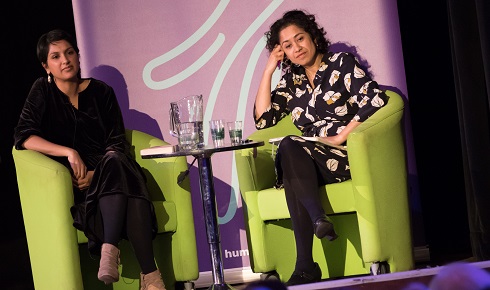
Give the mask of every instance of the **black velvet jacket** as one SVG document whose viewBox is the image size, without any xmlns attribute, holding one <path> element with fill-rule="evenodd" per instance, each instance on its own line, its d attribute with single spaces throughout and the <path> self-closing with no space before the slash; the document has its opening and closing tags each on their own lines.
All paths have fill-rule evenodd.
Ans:
<svg viewBox="0 0 490 290">
<path fill-rule="evenodd" d="M 80 92 L 78 108 L 73 107 L 66 95 L 58 89 L 54 82 L 49 84 L 46 78 L 40 78 L 35 81 L 27 98 L 14 134 L 16 150 L 24 149 L 22 145 L 27 138 L 32 135 L 37 135 L 56 144 L 74 148 L 80 155 L 89 169 L 92 170 L 106 151 L 115 150 L 129 155 L 129 145 L 125 137 L 125 129 L 120 109 L 116 97 L 112 88 L 101 81 L 94 79 L 90 79 L 90 83 L 84 91 Z M 65 164 L 65 160 L 59 160 Z"/>
<path fill-rule="evenodd" d="M 130 145 L 125 136 L 125 129 L 121 112 L 113 89 L 102 81 L 91 79 L 89 84 L 85 90 L 79 93 L 78 109 L 71 104 L 68 97 L 58 89 L 55 83 L 49 83 L 46 78 L 40 78 L 35 81 L 27 98 L 17 126 L 14 132 L 15 145 L 16 149 L 24 149 L 23 144 L 29 136 L 36 135 L 54 143 L 76 149 L 83 160 L 88 170 L 94 170 L 94 174 L 89 188 L 82 192 L 74 186 L 74 206 L 70 209 L 74 220 L 74 226 L 85 233 L 89 240 L 89 250 L 94 254 L 100 253 L 100 247 L 104 236 L 98 201 L 103 195 L 122 194 L 130 197 L 144 199 L 150 201 L 149 194 L 146 184 L 146 179 L 142 169 L 130 154 Z M 153 204 L 149 202 L 153 223 L 153 238 L 157 231 L 157 224 Z M 50 157 L 62 163 L 71 171 L 70 165 L 66 157 Z M 127 233 L 122 233 L 122 238 L 127 238 Z"/>
</svg>

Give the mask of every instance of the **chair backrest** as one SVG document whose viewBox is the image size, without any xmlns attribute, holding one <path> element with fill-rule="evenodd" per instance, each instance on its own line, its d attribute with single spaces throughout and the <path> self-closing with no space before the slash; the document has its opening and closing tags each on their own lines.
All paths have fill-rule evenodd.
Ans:
<svg viewBox="0 0 490 290">
<path fill-rule="evenodd" d="M 172 194 L 172 199 L 180 197 L 173 195 L 175 191 L 169 189 L 184 189 L 190 192 L 190 182 L 186 179 L 178 186 L 176 183 L 177 177 L 174 173 L 179 173 L 188 169 L 186 158 L 179 157 L 152 159 L 143 159 L 139 150 L 155 146 L 168 145 L 169 143 L 146 133 L 136 130 L 130 130 L 126 129 L 126 137 L 131 145 L 131 153 L 135 159 L 142 168 L 146 175 L 147 179 L 147 185 L 150 192 L 152 200 L 163 200 L 163 195 L 154 193 L 161 193 L 162 189 L 167 188 L 166 194 Z M 157 174 L 164 172 L 167 174 Z"/>
</svg>

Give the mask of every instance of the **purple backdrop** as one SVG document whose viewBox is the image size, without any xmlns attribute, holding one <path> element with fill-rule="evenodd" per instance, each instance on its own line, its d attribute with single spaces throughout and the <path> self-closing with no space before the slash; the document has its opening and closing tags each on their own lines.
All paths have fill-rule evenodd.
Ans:
<svg viewBox="0 0 490 290">
<path fill-rule="evenodd" d="M 407 98 L 407 93 L 396 2 L 391 0 L 365 0 L 245 1 L 188 1 L 73 0 L 74 16 L 82 63 L 82 75 L 102 79 L 114 87 L 123 111 L 126 127 L 140 130 L 159 137 L 171 143 L 176 143 L 176 139 L 169 134 L 168 117 L 169 103 L 191 94 L 203 94 L 205 113 L 204 117 L 205 143 L 211 142 L 207 124 L 210 119 L 243 120 L 245 137 L 254 131 L 252 112 L 255 93 L 268 55 L 263 37 L 271 23 L 289 9 L 301 8 L 315 14 L 319 23 L 324 26 L 335 50 L 348 50 L 369 61 L 368 65 L 375 78 L 382 86 L 396 91 Z M 222 241 L 222 250 L 225 269 L 249 267 L 248 253 L 242 215 L 242 208 L 232 152 L 214 154 L 212 158 Z M 211 266 L 203 219 L 203 214 L 198 182 L 197 169 L 194 164 L 190 175 L 194 199 L 195 219 L 199 258 L 200 272 L 210 271 Z M 411 142 L 410 123 L 407 119 L 407 143 L 412 200 L 418 200 L 415 167 Z"/>
</svg>

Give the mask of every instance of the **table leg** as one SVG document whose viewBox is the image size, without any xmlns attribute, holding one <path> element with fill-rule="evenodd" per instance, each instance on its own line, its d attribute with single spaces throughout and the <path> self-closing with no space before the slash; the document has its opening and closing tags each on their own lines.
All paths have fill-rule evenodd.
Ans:
<svg viewBox="0 0 490 290">
<path fill-rule="evenodd" d="M 222 257 L 221 253 L 220 236 L 218 221 L 218 217 L 214 187 L 212 168 L 210 156 L 199 156 L 198 161 L 200 188 L 202 198 L 207 236 L 211 256 L 213 279 L 214 284 L 209 287 L 210 290 L 233 289 L 233 288 L 225 283 L 224 278 Z"/>
</svg>

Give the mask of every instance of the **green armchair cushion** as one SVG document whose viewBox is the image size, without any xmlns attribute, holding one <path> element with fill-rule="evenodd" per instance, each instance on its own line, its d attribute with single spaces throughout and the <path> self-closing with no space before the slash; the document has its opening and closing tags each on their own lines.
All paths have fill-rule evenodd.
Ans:
<svg viewBox="0 0 490 290">
<path fill-rule="evenodd" d="M 258 209 L 261 220 L 265 221 L 290 218 L 285 198 L 284 191 L 273 188 L 268 189 L 262 190 L 257 193 L 258 197 L 257 198 Z M 351 212 L 355 211 L 355 200 L 352 185 L 352 181 L 349 180 L 341 183 L 334 184 L 328 188 L 328 200 L 325 198 L 322 200 L 325 208 L 327 209 L 327 214 L 346 212 Z"/>
</svg>

